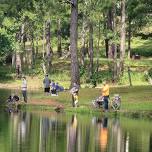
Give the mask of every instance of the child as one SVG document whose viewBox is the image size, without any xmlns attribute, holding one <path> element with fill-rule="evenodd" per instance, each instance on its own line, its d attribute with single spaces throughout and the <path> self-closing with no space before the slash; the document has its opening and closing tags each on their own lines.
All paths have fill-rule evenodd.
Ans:
<svg viewBox="0 0 152 152">
<path fill-rule="evenodd" d="M 78 98 L 79 86 L 75 83 L 74 83 L 72 88 L 71 88 L 70 92 L 72 95 L 72 106 L 75 107 L 76 106 L 75 101 L 76 99 L 76 104 L 78 102 Z"/>
<path fill-rule="evenodd" d="M 73 93 L 74 103 L 74 107 L 77 107 L 78 105 L 78 94 L 77 93 Z"/>
</svg>

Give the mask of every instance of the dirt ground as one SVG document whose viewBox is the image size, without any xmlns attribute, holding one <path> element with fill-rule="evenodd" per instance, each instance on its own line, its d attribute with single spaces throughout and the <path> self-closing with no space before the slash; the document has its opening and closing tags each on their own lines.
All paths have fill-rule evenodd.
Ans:
<svg viewBox="0 0 152 152">
<path fill-rule="evenodd" d="M 30 99 L 27 103 L 27 104 L 32 105 L 46 105 L 54 107 L 61 105 L 62 105 L 62 104 L 54 100 L 50 99 Z"/>
</svg>

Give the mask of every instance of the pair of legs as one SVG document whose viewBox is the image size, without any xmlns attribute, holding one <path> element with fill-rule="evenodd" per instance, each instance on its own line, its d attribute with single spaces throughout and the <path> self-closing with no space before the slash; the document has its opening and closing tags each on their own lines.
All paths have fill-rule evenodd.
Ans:
<svg viewBox="0 0 152 152">
<path fill-rule="evenodd" d="M 104 96 L 104 110 L 107 111 L 108 109 L 108 104 L 109 100 L 108 102 L 109 96 Z"/>
<path fill-rule="evenodd" d="M 46 93 L 47 96 L 50 92 L 50 88 L 44 88 L 44 92 Z"/>
<path fill-rule="evenodd" d="M 76 92 L 76 95 L 72 94 L 72 105 L 73 107 L 77 107 L 78 105 L 78 92 Z"/>
<path fill-rule="evenodd" d="M 22 93 L 24 102 L 28 103 L 27 102 L 27 91 L 26 90 L 22 90 Z"/>
</svg>

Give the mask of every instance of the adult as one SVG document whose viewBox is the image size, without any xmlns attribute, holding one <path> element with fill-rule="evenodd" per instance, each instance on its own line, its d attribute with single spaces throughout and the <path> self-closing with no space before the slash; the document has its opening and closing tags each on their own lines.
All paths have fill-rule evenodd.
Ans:
<svg viewBox="0 0 152 152">
<path fill-rule="evenodd" d="M 104 81 L 103 83 L 102 94 L 104 102 L 104 111 L 107 112 L 108 110 L 108 104 L 109 100 L 108 102 L 109 96 L 109 86 L 107 82 L 108 81 Z"/>
<path fill-rule="evenodd" d="M 26 77 L 22 77 L 22 83 L 21 88 L 24 102 L 28 103 L 27 102 L 27 84 Z"/>
<path fill-rule="evenodd" d="M 44 91 L 47 95 L 50 91 L 50 82 L 51 82 L 49 78 L 48 79 L 48 75 L 45 75 L 45 77 L 43 81 L 44 87 Z"/>
</svg>

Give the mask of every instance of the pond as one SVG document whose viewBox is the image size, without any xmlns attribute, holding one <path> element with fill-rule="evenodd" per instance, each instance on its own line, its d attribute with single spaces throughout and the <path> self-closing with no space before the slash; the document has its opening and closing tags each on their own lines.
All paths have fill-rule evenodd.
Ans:
<svg viewBox="0 0 152 152">
<path fill-rule="evenodd" d="M 73 114 L 69 114 L 61 113 L 63 114 L 58 114 L 54 112 L 28 112 L 8 113 L 1 109 L 0 120 L 0 152 L 152 152 L 152 122 L 148 120 L 133 119 L 120 117 L 121 118 L 110 118 L 103 116 L 83 115 Z"/>
</svg>

